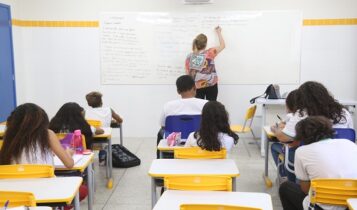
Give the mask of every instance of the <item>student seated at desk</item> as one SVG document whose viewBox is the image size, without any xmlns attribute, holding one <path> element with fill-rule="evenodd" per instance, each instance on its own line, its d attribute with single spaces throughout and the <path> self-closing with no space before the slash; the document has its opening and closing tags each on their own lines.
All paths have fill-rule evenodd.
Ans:
<svg viewBox="0 0 357 210">
<path fill-rule="evenodd" d="M 0 165 L 19 164 L 48 164 L 53 165 L 53 153 L 57 155 L 67 168 L 73 167 L 74 163 L 72 158 L 73 152 L 71 149 L 64 150 L 54 132 L 48 129 L 49 121 L 47 114 L 41 107 L 31 103 L 26 103 L 17 107 L 10 115 L 7 120 L 7 127 L 2 148 L 0 152 Z"/>
<path fill-rule="evenodd" d="M 351 116 L 349 112 L 338 102 L 334 98 L 322 84 L 317 82 L 312 81 L 308 81 L 301 85 L 298 89 L 296 95 L 296 110 L 297 110 L 283 128 L 273 126 L 272 130 L 275 134 L 277 138 L 280 142 L 287 142 L 295 138 L 296 133 L 295 130 L 295 125 L 300 121 L 305 118 L 309 116 L 323 116 L 329 119 L 332 123 L 334 128 L 353 128 L 353 121 Z M 289 160 L 293 162 L 296 148 L 299 146 L 299 142 L 295 141 L 289 145 L 292 147 L 289 151 Z M 291 181 L 295 181 L 295 178 L 288 175 L 288 179 Z"/>
<path fill-rule="evenodd" d="M 85 118 L 87 119 L 91 119 L 98 120 L 102 122 L 102 127 L 110 127 L 111 123 L 116 123 L 120 124 L 124 121 L 123 120 L 114 110 L 109 107 L 103 107 L 102 98 L 102 94 L 99 92 L 95 91 L 91 92 L 86 95 L 86 99 L 89 107 L 85 112 Z"/>
<path fill-rule="evenodd" d="M 84 117 L 84 109 L 76 103 L 70 102 L 63 105 L 56 114 L 50 121 L 49 128 L 56 133 L 66 133 L 73 132 L 78 129 L 82 131 L 80 132 L 85 136 L 86 144 L 86 148 L 91 148 L 92 144 L 93 133 L 97 134 L 101 134 L 105 131 L 99 128 L 92 128 L 87 122 Z"/>
<path fill-rule="evenodd" d="M 239 138 L 237 134 L 231 131 L 229 124 L 229 116 L 223 104 L 219 102 L 215 101 L 210 101 L 205 104 L 202 110 L 202 116 L 201 125 L 199 131 L 191 133 L 188 138 L 185 144 L 185 147 L 191 147 L 198 146 L 204 150 L 213 151 L 218 151 L 224 147 L 229 153 L 234 144 L 237 144 Z"/>
<path fill-rule="evenodd" d="M 284 210 L 307 210 L 310 202 L 309 196 L 307 195 L 310 187 L 310 181 L 314 179 L 323 178 L 338 178 L 357 179 L 357 165 L 353 163 L 357 158 L 357 145 L 349 140 L 345 139 L 332 139 L 334 132 L 331 121 L 323 116 L 314 116 L 301 120 L 296 126 L 296 135 L 295 140 L 304 143 L 295 151 L 295 164 L 294 162 L 296 176 L 299 181 L 299 184 L 288 181 L 283 183 L 279 189 L 279 194 Z M 314 209 L 316 210 L 320 209 L 327 210 L 343 210 L 347 207 L 317 204 L 320 206 Z"/>
<path fill-rule="evenodd" d="M 163 137 L 165 122 L 167 116 L 178 115 L 197 115 L 201 114 L 203 106 L 209 101 L 203 99 L 195 98 L 196 92 L 195 82 L 191 76 L 187 75 L 183 75 L 178 77 L 176 81 L 177 92 L 182 98 L 174 100 L 168 102 L 164 105 L 162 113 L 160 119 L 160 124 L 161 128 L 158 133 L 157 145 Z M 159 158 L 159 151 L 157 151 L 157 158 Z"/>
<path fill-rule="evenodd" d="M 287 123 L 291 124 L 290 119 L 294 118 L 294 115 L 297 110 L 296 105 L 297 101 L 296 103 L 297 90 L 292 90 L 288 95 L 285 101 L 287 114 L 285 120 L 280 122 L 277 126 L 273 126 L 271 130 L 277 135 L 277 139 L 282 142 L 289 141 L 294 140 L 287 135 L 282 135 L 282 133 L 286 125 Z M 278 165 L 278 158 L 279 154 L 283 153 L 283 147 L 282 143 L 278 143 L 276 142 L 271 145 L 271 151 L 273 159 L 276 165 Z M 287 176 L 291 181 L 295 180 L 295 175 L 287 171 L 286 170 L 282 165 L 280 169 L 279 167 L 279 172 L 282 178 Z M 289 161 L 292 162 L 294 157 L 291 155 L 289 155 Z M 291 152 L 291 154 L 295 151 L 294 147 Z M 281 129 L 281 133 L 279 133 L 278 129 Z"/>
<path fill-rule="evenodd" d="M 85 118 L 88 120 L 98 120 L 102 123 L 102 127 L 111 127 L 112 124 L 120 124 L 124 121 L 123 120 L 112 108 L 108 107 L 103 107 L 102 98 L 102 94 L 99 92 L 95 91 L 91 92 L 86 95 L 86 99 L 89 107 L 85 112 Z M 106 163 L 106 158 L 107 154 L 106 150 L 101 149 L 98 155 L 99 157 L 99 161 L 100 165 L 105 165 Z"/>
<path fill-rule="evenodd" d="M 7 127 L 4 139 L 4 143 L 0 153 L 0 165 L 17 164 L 45 164 L 54 165 L 53 156 L 53 152 L 62 161 L 65 167 L 70 168 L 74 167 L 74 161 L 72 157 L 74 151 L 68 148 L 64 150 L 53 130 L 49 130 L 49 120 L 45 111 L 40 107 L 31 103 L 27 103 L 17 107 L 7 119 Z M 79 190 L 80 192 L 80 200 L 83 200 L 87 196 L 88 192 L 87 187 L 82 185 Z M 68 206 L 64 209 L 71 209 Z"/>
</svg>

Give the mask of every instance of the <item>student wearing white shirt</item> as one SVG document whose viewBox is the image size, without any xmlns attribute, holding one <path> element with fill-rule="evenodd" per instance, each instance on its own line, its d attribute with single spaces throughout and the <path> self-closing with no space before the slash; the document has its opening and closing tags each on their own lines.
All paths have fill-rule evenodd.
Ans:
<svg viewBox="0 0 357 210">
<path fill-rule="evenodd" d="M 219 102 L 215 101 L 210 101 L 205 104 L 202 111 L 202 116 L 201 125 L 199 131 L 191 133 L 188 138 L 185 144 L 185 147 L 191 147 L 198 146 L 204 150 L 213 151 L 218 151 L 224 147 L 229 153 L 234 144 L 237 144 L 239 138 L 238 135 L 231 130 L 229 124 L 229 117 L 224 105 Z"/>
<path fill-rule="evenodd" d="M 295 125 L 300 121 L 308 116 L 323 116 L 329 119 L 333 125 L 333 128 L 353 128 L 353 121 L 351 116 L 349 112 L 337 101 L 334 98 L 322 84 L 314 81 L 308 81 L 301 85 L 298 89 L 296 95 L 296 111 L 293 116 L 284 126 L 278 128 L 273 125 L 272 130 L 275 134 L 278 140 L 283 143 L 287 143 L 291 141 L 293 142 L 288 145 L 290 146 L 289 155 L 289 161 L 293 162 L 294 158 L 294 154 L 296 149 L 299 145 L 297 141 L 293 141 L 295 137 Z M 294 175 L 287 173 L 289 181 L 295 181 Z"/>
<path fill-rule="evenodd" d="M 179 77 L 176 81 L 177 92 L 182 98 L 167 102 L 164 106 L 160 119 L 160 124 L 161 128 L 158 134 L 157 142 L 158 144 L 163 137 L 163 129 L 165 125 L 165 120 L 167 116 L 180 115 L 197 115 L 201 113 L 203 106 L 209 101 L 203 99 L 195 98 L 196 92 L 195 82 L 191 76 L 185 75 Z M 157 156 L 159 159 L 159 154 L 157 151 Z"/>
<path fill-rule="evenodd" d="M 35 104 L 29 103 L 25 103 L 15 108 L 7 119 L 7 128 L 4 137 L 4 142 L 0 151 L 0 165 L 21 164 L 46 164 L 53 165 L 53 153 L 56 154 L 66 167 L 69 168 L 73 167 L 74 163 L 72 158 L 73 152 L 71 149 L 64 150 L 54 132 L 48 129 L 49 125 L 49 120 L 45 111 L 40 107 Z"/>
<path fill-rule="evenodd" d="M 91 92 L 86 95 L 86 99 L 89 107 L 85 112 L 85 118 L 88 119 L 100 120 L 102 124 L 102 127 L 110 127 L 113 118 L 116 123 L 120 123 L 119 124 L 123 122 L 123 120 L 114 110 L 109 107 L 103 107 L 102 96 L 103 95 L 99 92 L 94 91 L 92 92 Z"/>
<path fill-rule="evenodd" d="M 357 165 L 351 163 L 357 159 L 357 145 L 349 140 L 345 139 L 332 139 L 334 132 L 331 121 L 324 117 L 320 116 L 314 116 L 301 120 L 296 126 L 296 135 L 295 140 L 300 141 L 304 144 L 296 150 L 295 157 L 295 164 L 294 162 L 296 176 L 299 181 L 299 184 L 294 183 L 289 181 L 282 184 L 279 189 L 279 194 L 284 210 L 307 210 L 310 202 L 308 194 L 311 180 L 319 178 L 348 178 L 357 179 Z M 328 210 L 343 210 L 347 207 L 318 204 L 315 210 L 319 209 Z"/>
</svg>

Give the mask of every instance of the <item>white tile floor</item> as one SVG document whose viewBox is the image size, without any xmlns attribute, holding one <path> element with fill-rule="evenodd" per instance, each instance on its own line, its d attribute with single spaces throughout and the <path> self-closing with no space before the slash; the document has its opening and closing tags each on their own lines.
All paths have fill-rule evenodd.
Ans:
<svg viewBox="0 0 357 210">
<path fill-rule="evenodd" d="M 156 139 L 152 138 L 124 138 L 124 145 L 141 159 L 141 165 L 139 166 L 127 169 L 118 169 L 116 167 L 113 171 L 114 182 L 113 189 L 106 189 L 105 166 L 98 166 L 98 161 L 97 156 L 95 161 L 96 189 L 94 203 L 94 209 L 97 210 L 101 209 L 110 210 L 122 209 L 129 210 L 151 210 L 150 181 L 148 174 L 148 170 L 153 159 L 156 158 Z M 264 167 L 264 158 L 261 157 L 258 147 L 251 138 L 245 138 L 241 135 L 238 145 L 234 148 L 230 157 L 235 160 L 241 174 L 237 179 L 237 191 L 248 192 L 265 192 L 272 195 L 274 210 L 281 210 L 282 208 L 277 192 L 275 181 L 276 173 L 274 163 L 270 157 L 269 173 L 274 185 L 272 189 L 267 189 L 262 178 Z M 86 200 L 81 202 L 81 209 L 87 209 L 87 205 Z M 119 143 L 119 139 L 114 138 L 112 143 Z"/>
</svg>

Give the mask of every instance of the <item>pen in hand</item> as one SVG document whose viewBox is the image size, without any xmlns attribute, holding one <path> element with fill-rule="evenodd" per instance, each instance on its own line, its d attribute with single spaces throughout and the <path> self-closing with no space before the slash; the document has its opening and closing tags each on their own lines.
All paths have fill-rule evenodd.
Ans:
<svg viewBox="0 0 357 210">
<path fill-rule="evenodd" d="M 2 209 L 6 210 L 9 204 L 9 200 L 7 200 L 4 205 L 4 208 Z"/>
<path fill-rule="evenodd" d="M 283 121 L 281 117 L 278 115 L 277 114 L 277 118 L 281 121 Z"/>
</svg>

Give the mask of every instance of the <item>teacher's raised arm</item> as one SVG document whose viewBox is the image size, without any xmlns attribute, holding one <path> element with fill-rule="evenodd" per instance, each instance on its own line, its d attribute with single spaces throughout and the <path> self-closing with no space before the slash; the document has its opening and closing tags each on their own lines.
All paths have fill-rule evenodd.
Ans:
<svg viewBox="0 0 357 210">
<path fill-rule="evenodd" d="M 216 52 L 216 54 L 220 53 L 225 47 L 225 42 L 222 35 L 222 28 L 219 26 L 218 25 L 215 29 L 216 33 L 217 33 L 220 45 L 216 47 L 215 46 Z"/>
<path fill-rule="evenodd" d="M 205 34 L 201 34 L 197 35 L 193 41 L 192 48 L 192 52 L 187 56 L 185 64 L 186 72 L 187 74 L 192 76 L 195 82 L 196 88 L 196 98 L 207 99 L 205 100 L 215 101 L 217 100 L 218 92 L 218 84 L 217 86 L 218 79 L 214 60 L 218 53 L 220 53 L 225 47 L 225 43 L 221 31 L 221 27 L 217 26 L 215 29 L 219 39 L 219 46 L 206 49 L 207 45 L 207 37 Z"/>
</svg>

